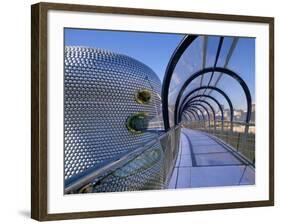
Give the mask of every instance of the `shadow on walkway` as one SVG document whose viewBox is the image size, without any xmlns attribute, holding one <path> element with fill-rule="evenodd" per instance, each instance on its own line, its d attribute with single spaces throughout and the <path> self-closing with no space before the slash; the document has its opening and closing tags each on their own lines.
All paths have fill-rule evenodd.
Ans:
<svg viewBox="0 0 281 224">
<path fill-rule="evenodd" d="M 255 169 L 244 159 L 236 152 L 227 148 L 213 139 L 203 132 L 182 128 L 181 139 L 181 144 L 176 164 L 173 171 L 168 188 L 172 189 L 177 188 L 209 187 L 214 186 L 252 185 L 255 184 Z"/>
</svg>

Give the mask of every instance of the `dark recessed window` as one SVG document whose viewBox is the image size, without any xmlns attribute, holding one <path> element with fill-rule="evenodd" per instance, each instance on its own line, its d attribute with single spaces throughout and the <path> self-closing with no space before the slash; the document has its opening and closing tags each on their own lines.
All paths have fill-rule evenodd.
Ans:
<svg viewBox="0 0 281 224">
<path fill-rule="evenodd" d="M 135 98 L 138 103 L 143 104 L 148 104 L 151 100 L 151 93 L 150 91 L 146 89 L 141 89 L 143 90 L 140 90 L 136 93 Z"/>
</svg>

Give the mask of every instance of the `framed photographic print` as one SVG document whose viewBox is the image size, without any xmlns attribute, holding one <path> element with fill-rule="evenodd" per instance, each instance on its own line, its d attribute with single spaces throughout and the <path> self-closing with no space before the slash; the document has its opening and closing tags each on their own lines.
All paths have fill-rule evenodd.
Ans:
<svg viewBox="0 0 281 224">
<path fill-rule="evenodd" d="M 50 220 L 129 215 L 206 210 L 214 209 L 269 206 L 274 204 L 274 18 L 187 12 L 48 3 L 32 4 L 32 75 L 32 194 L 31 217 L 39 221 Z"/>
</svg>

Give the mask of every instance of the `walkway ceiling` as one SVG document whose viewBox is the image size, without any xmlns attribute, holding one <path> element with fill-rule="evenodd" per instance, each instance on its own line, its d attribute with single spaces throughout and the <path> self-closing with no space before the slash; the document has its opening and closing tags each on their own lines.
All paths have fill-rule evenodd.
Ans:
<svg viewBox="0 0 281 224">
<path fill-rule="evenodd" d="M 249 73 L 246 74 L 241 63 L 247 62 L 240 60 L 241 54 L 247 54 L 241 50 L 250 38 L 236 37 L 202 36 L 194 35 L 186 35 L 176 49 L 173 54 L 168 64 L 163 82 L 162 91 L 162 100 L 163 114 L 165 129 L 168 130 L 180 122 L 184 111 L 194 111 L 195 106 L 197 111 L 201 110 L 207 113 L 211 111 L 214 116 L 207 116 L 213 119 L 220 113 L 220 119 L 224 120 L 235 121 L 234 110 L 246 110 L 245 122 L 250 123 L 252 102 L 252 98 L 254 87 L 246 84 L 248 80 Z M 249 70 L 255 71 L 254 67 Z M 253 64 L 248 63 L 250 67 Z M 206 108 L 206 104 L 209 109 Z"/>
</svg>

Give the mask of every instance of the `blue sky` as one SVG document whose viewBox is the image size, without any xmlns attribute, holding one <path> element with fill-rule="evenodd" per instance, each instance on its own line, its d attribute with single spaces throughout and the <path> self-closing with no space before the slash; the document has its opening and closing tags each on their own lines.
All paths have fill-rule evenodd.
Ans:
<svg viewBox="0 0 281 224">
<path fill-rule="evenodd" d="M 165 34 L 153 33 L 116 31 L 91 30 L 79 29 L 65 29 L 65 45 L 68 46 L 78 45 L 105 49 L 111 51 L 118 53 L 124 54 L 134 58 L 142 62 L 151 68 L 157 74 L 161 81 L 163 80 L 164 73 L 169 60 L 175 48 L 179 43 L 183 37 L 183 35 L 175 34 Z"/>
<path fill-rule="evenodd" d="M 168 34 L 141 32 L 111 31 L 103 30 L 79 29 L 65 28 L 65 46 L 83 46 L 100 48 L 130 56 L 142 62 L 151 68 L 157 74 L 161 81 L 163 81 L 165 71 L 170 58 L 175 49 L 184 36 L 181 34 Z M 240 38 L 228 66 L 231 69 L 235 71 L 245 80 L 251 91 L 253 102 L 255 102 L 255 38 Z M 220 80 L 218 87 L 223 87 L 232 97 L 235 107 L 241 109 L 245 109 L 246 102 L 240 99 L 245 98 L 239 86 L 230 82 L 228 76 Z M 214 37 L 209 37 L 208 48 L 208 56 L 206 66 L 212 66 L 217 48 L 219 37 L 212 36 Z M 231 44 L 232 38 L 230 37 L 225 38 L 218 65 L 222 66 L 226 55 Z M 193 47 L 189 55 L 196 55 L 200 57 L 198 47 Z M 191 56 L 187 59 L 191 61 Z M 183 76 L 185 73 L 183 70 Z"/>
</svg>

